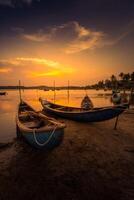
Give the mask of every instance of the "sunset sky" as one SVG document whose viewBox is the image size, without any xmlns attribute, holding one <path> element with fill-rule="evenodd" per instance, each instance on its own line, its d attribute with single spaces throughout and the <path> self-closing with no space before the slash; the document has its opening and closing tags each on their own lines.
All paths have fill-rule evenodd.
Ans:
<svg viewBox="0 0 134 200">
<path fill-rule="evenodd" d="M 54 80 L 56 81 L 56 85 L 66 85 L 68 80 L 70 80 L 71 85 L 84 85 L 91 84 L 103 79 L 109 78 L 113 74 L 118 75 L 121 71 L 126 73 L 134 71 L 134 0 L 0 0 L 0 85 L 17 85 L 19 79 L 26 85 L 52 85 Z"/>
</svg>

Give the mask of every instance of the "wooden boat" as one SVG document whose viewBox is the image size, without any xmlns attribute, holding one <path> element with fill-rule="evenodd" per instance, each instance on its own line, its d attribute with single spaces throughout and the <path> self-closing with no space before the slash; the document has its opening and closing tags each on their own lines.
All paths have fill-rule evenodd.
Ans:
<svg viewBox="0 0 134 200">
<path fill-rule="evenodd" d="M 124 93 L 117 92 L 113 92 L 113 94 L 111 98 L 111 102 L 116 105 L 119 104 L 129 103 L 129 98 L 128 94 L 124 92 Z"/>
<path fill-rule="evenodd" d="M 81 104 L 81 108 L 84 110 L 88 110 L 93 108 L 93 104 L 91 100 L 88 95 L 85 95 L 85 96 L 82 101 Z"/>
<path fill-rule="evenodd" d="M 1 97 L 2 95 L 6 95 L 6 92 L 0 92 Z"/>
<path fill-rule="evenodd" d="M 114 91 L 112 93 L 111 102 L 114 104 L 120 104 L 121 102 L 121 96 L 120 92 Z"/>
<path fill-rule="evenodd" d="M 107 91 L 108 90 L 107 87 L 104 87 L 104 91 Z"/>
<path fill-rule="evenodd" d="M 108 120 L 118 116 L 128 107 L 128 104 L 125 104 L 116 106 L 102 107 L 98 108 L 94 108 L 90 110 L 86 111 L 80 108 L 70 107 L 58 105 L 45 100 L 42 100 L 41 98 L 39 99 L 42 105 L 46 112 L 48 112 L 52 114 L 54 114 L 58 116 L 72 120 L 83 122 L 98 122 Z"/>
<path fill-rule="evenodd" d="M 64 133 L 65 124 L 59 122 L 40 113 L 38 113 L 30 106 L 25 102 L 23 101 L 21 101 L 18 107 L 18 113 L 16 119 L 17 128 L 18 134 L 19 136 L 23 136 L 26 141 L 33 147 L 40 149 L 44 148 L 45 149 L 51 149 L 58 145 L 59 145 L 62 140 Z"/>
<path fill-rule="evenodd" d="M 48 88 L 44 88 L 44 91 L 49 91 L 49 89 Z"/>
</svg>

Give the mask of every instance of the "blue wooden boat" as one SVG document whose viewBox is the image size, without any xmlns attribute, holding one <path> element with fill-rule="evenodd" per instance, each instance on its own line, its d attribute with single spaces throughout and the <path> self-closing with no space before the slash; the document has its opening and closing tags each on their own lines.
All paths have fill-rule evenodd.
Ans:
<svg viewBox="0 0 134 200">
<path fill-rule="evenodd" d="M 40 149 L 51 149 L 60 144 L 63 138 L 64 132 L 65 124 L 59 122 L 52 118 L 50 118 L 40 113 L 38 113 L 30 106 L 25 102 L 23 101 L 21 101 L 18 107 L 18 113 L 16 118 L 17 130 L 19 136 L 23 136 L 24 139 L 33 147 Z"/>
<path fill-rule="evenodd" d="M 66 118 L 71 120 L 83 122 L 98 122 L 102 121 L 109 120 L 118 116 L 128 107 L 128 104 L 126 104 L 115 106 L 104 107 L 89 109 L 91 110 L 84 110 L 81 108 L 79 108 L 64 106 L 52 103 L 46 100 L 44 100 L 40 98 L 41 99 L 39 99 L 42 105 L 46 112 L 48 112 L 52 114 L 54 114 L 60 117 Z"/>
</svg>

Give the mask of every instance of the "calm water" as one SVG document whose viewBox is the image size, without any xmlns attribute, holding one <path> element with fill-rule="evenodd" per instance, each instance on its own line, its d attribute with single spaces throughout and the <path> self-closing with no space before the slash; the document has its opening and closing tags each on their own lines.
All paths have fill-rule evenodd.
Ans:
<svg viewBox="0 0 134 200">
<path fill-rule="evenodd" d="M 0 96 L 0 142 L 8 142 L 12 141 L 12 139 L 16 137 L 16 127 L 15 120 L 18 102 L 19 102 L 19 94 L 17 90 L 11 90 L 7 91 L 8 95 L 4 96 Z M 40 102 L 38 101 L 39 97 L 42 97 L 48 100 L 54 101 L 54 92 L 52 91 L 47 91 L 47 92 L 40 90 L 26 90 L 23 92 L 22 90 L 22 95 L 23 99 L 27 101 L 30 104 L 38 111 L 42 109 Z M 85 95 L 85 91 L 83 90 L 74 90 L 70 91 L 70 96 L 69 101 L 68 103 L 67 92 L 66 90 L 58 90 L 60 91 L 56 91 L 56 95 L 55 102 L 61 104 L 65 105 L 69 105 L 79 107 L 82 99 Z M 92 100 L 94 104 L 94 106 L 106 106 L 111 105 L 110 98 L 109 94 L 111 93 L 110 91 L 106 91 L 106 92 L 102 90 L 97 91 L 95 90 L 88 90 L 87 93 L 89 95 Z"/>
</svg>

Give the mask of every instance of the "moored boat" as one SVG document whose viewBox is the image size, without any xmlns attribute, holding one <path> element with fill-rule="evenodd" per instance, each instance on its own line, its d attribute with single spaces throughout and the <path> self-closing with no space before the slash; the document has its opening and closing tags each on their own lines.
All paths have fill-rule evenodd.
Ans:
<svg viewBox="0 0 134 200">
<path fill-rule="evenodd" d="M 121 95 L 119 91 L 114 91 L 113 89 L 112 93 L 111 102 L 116 105 L 121 103 Z"/>
<path fill-rule="evenodd" d="M 86 111 L 81 108 L 77 108 L 73 107 L 64 106 L 52 103 L 46 100 L 44 100 L 40 98 L 41 99 L 39 99 L 42 105 L 46 112 L 48 112 L 52 114 L 54 114 L 60 117 L 66 118 L 71 120 L 83 122 L 98 122 L 108 120 L 116 117 L 120 115 L 128 106 L 128 104 L 119 105 L 115 106 L 104 107 L 94 108 L 90 110 L 86 110 Z"/>
<path fill-rule="evenodd" d="M 128 103 L 129 102 L 129 98 L 128 94 L 124 92 L 125 93 L 116 92 L 114 90 L 111 98 L 111 102 L 116 105 L 119 104 Z"/>
<path fill-rule="evenodd" d="M 91 100 L 88 95 L 85 95 L 85 96 L 82 101 L 81 104 L 81 108 L 84 110 L 89 110 L 93 108 L 93 104 Z"/>
<path fill-rule="evenodd" d="M 44 91 L 49 91 L 49 89 L 48 88 L 44 88 Z"/>
<path fill-rule="evenodd" d="M 6 95 L 8 93 L 4 92 L 1 92 L 0 90 L 0 95 L 3 96 L 1 95 Z"/>
<path fill-rule="evenodd" d="M 18 113 L 16 119 L 17 129 L 19 136 L 23 136 L 24 139 L 33 147 L 40 149 L 51 149 L 60 144 L 63 138 L 64 132 L 65 124 L 59 122 L 52 118 L 50 118 L 40 113 L 38 113 L 30 106 L 25 102 L 23 101 L 21 101 L 18 107 Z"/>
</svg>

